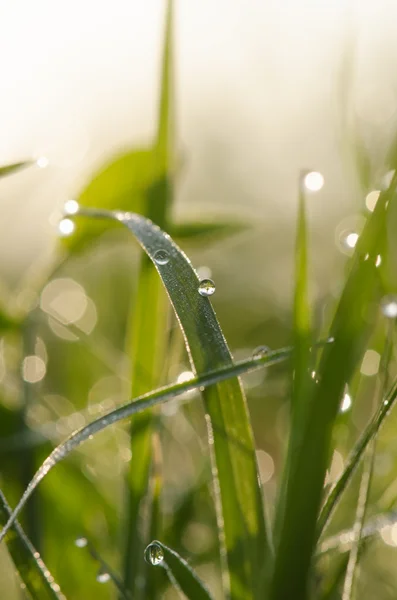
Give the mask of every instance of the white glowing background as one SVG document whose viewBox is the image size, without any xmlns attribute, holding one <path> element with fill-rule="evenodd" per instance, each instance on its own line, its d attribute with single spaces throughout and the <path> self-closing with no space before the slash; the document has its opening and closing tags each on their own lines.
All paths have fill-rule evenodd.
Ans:
<svg viewBox="0 0 397 600">
<path fill-rule="evenodd" d="M 298 174 L 309 167 L 322 173 L 327 184 L 321 192 L 321 203 L 313 196 L 312 217 L 319 227 L 331 217 L 342 217 L 344 204 L 357 211 L 357 177 L 346 131 L 355 124 L 381 160 L 395 128 L 397 49 L 395 30 L 397 4 L 392 0 L 352 2 L 344 0 L 250 0 L 203 0 L 196 2 L 175 1 L 178 132 L 185 161 L 183 180 L 179 190 L 177 210 L 180 214 L 211 211 L 243 214 L 249 220 L 267 227 L 293 218 Z M 72 0 L 62 4 L 45 0 L 14 0 L 1 10 L 0 35 L 4 57 L 0 82 L 0 164 L 27 157 L 49 157 L 47 168 L 30 170 L 0 182 L 0 198 L 3 210 L 0 228 L 0 257 L 13 255 L 3 269 L 11 284 L 31 265 L 31 256 L 41 255 L 54 235 L 54 227 L 48 220 L 49 213 L 77 195 L 96 167 L 118 150 L 149 142 L 154 129 L 165 0 L 115 0 L 111 3 Z M 279 263 L 266 274 L 275 288 L 280 286 Z"/>
</svg>

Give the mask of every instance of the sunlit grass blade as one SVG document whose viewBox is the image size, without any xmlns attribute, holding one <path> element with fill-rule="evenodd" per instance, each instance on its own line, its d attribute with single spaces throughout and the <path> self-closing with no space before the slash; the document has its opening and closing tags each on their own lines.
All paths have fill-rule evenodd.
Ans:
<svg viewBox="0 0 397 600">
<path fill-rule="evenodd" d="M 186 382 L 179 383 L 158 389 L 108 412 L 72 434 L 67 440 L 55 448 L 43 463 L 36 473 L 0 534 L 0 541 L 2 541 L 27 501 L 38 485 L 53 467 L 67 456 L 76 448 L 92 436 L 115 423 L 170 400 L 174 399 L 188 391 L 207 386 L 241 375 L 265 366 L 270 366 L 287 360 L 291 355 L 291 348 L 286 348 L 270 352 L 265 356 L 257 358 L 251 358 L 221 367 L 216 370 L 194 378 Z"/>
<path fill-rule="evenodd" d="M 30 166 L 35 163 L 31 161 L 25 161 L 17 163 L 1 166 L 0 167 L 0 178 L 10 175 L 18 171 Z"/>
<path fill-rule="evenodd" d="M 5 538 L 8 550 L 19 574 L 23 585 L 34 600 L 66 600 L 47 568 L 27 537 L 18 522 L 15 522 L 12 527 L 8 532 Z M 11 514 L 11 510 L 2 492 L 0 490 L 0 521 L 3 526 L 7 522 Z"/>
<path fill-rule="evenodd" d="M 133 397 L 156 388 L 164 375 L 165 349 L 168 307 L 162 283 L 148 255 L 143 255 L 139 270 L 136 302 L 131 311 L 126 341 L 126 352 L 131 358 L 131 381 L 130 395 Z M 131 448 L 132 456 L 140 456 L 139 466 L 135 465 L 129 470 L 126 495 L 126 541 L 124 555 L 124 580 L 127 588 L 136 600 L 147 595 L 144 586 L 137 587 L 136 583 L 142 572 L 144 565 L 142 557 L 147 540 L 143 539 L 149 533 L 142 531 L 142 506 L 150 507 L 152 488 L 150 480 L 152 457 L 152 434 L 156 422 L 151 411 L 133 418 L 131 425 Z M 172 1 L 167 1 L 166 16 L 157 136 L 152 151 L 155 170 L 153 177 L 158 173 L 162 174 L 160 179 L 146 191 L 142 208 L 143 213 L 159 225 L 166 227 L 171 206 L 173 190 L 171 173 L 173 157 L 172 70 Z M 153 524 L 143 523 L 147 527 L 153 529 Z M 153 536 L 157 537 L 157 532 L 152 531 Z"/>
<path fill-rule="evenodd" d="M 379 430 L 394 404 L 397 397 L 397 379 L 396 379 L 377 412 L 363 432 L 355 445 L 348 458 L 344 469 L 342 473 L 331 489 L 328 495 L 321 511 L 318 523 L 318 536 L 320 536 L 329 521 L 333 511 L 352 477 L 368 445 L 377 434 Z"/>
<path fill-rule="evenodd" d="M 212 600 L 212 597 L 206 587 L 186 561 L 173 550 L 169 548 L 160 542 L 155 540 L 145 548 L 145 559 L 155 567 L 161 567 L 165 568 L 170 579 L 173 584 L 180 591 L 190 600 Z"/>
<path fill-rule="evenodd" d="M 390 189 L 382 194 L 357 243 L 350 273 L 340 299 L 329 334 L 336 340 L 324 350 L 317 372 L 318 382 L 315 386 L 300 450 L 290 474 L 283 523 L 283 533 L 276 559 L 272 600 L 284 600 L 292 597 L 296 600 L 302 600 L 307 597 L 311 563 L 317 538 L 317 521 L 323 493 L 324 480 L 330 454 L 332 429 L 338 412 L 345 384 L 349 382 L 363 355 L 371 328 L 371 312 L 376 311 L 380 296 L 380 281 L 376 258 L 383 253 L 387 234 L 386 225 L 386 207 L 394 201 L 397 180 L 394 176 Z"/>
<path fill-rule="evenodd" d="M 342 600 L 351 600 L 354 596 L 355 583 L 361 547 L 361 543 L 368 504 L 376 451 L 376 438 L 373 438 L 366 448 L 358 496 L 355 520 L 353 528 L 353 533 L 354 537 L 350 551 L 343 588 Z M 389 331 L 386 339 L 381 362 L 381 368 L 378 377 L 376 389 L 373 402 L 373 410 L 382 401 L 385 394 L 388 381 L 388 369 L 390 360 L 392 343 L 392 330 L 389 326 Z"/>
<path fill-rule="evenodd" d="M 216 385 L 204 391 L 204 398 L 208 419 L 209 434 L 213 453 L 218 524 L 222 548 L 223 571 L 225 595 L 229 593 L 233 599 L 242 598 L 250 591 L 253 598 L 258 597 L 263 586 L 263 572 L 267 545 L 261 491 L 258 476 L 254 443 L 245 400 L 239 381 L 235 378 Z M 117 213 L 117 218 L 128 227 L 154 262 L 166 288 L 184 334 L 193 368 L 200 374 L 210 368 L 231 364 L 232 359 L 215 315 L 208 298 L 199 293 L 199 280 L 187 258 L 173 242 L 170 237 L 148 220 L 138 215 Z"/>
<path fill-rule="evenodd" d="M 283 471 L 276 512 L 275 526 L 276 548 L 277 553 L 277 544 L 282 533 L 284 518 L 284 511 L 287 494 L 289 475 L 301 444 L 305 421 L 310 401 L 309 393 L 311 380 L 309 375 L 310 353 L 311 320 L 308 293 L 308 271 L 307 228 L 305 204 L 305 198 L 303 188 L 304 173 L 302 173 L 299 182 L 299 198 L 295 255 L 295 277 L 293 321 L 293 344 L 291 418 L 290 436 L 286 459 Z"/>
</svg>

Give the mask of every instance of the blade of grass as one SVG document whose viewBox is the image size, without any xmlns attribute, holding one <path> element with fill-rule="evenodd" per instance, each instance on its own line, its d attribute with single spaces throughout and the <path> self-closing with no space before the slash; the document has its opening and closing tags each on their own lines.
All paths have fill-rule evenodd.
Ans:
<svg viewBox="0 0 397 600">
<path fill-rule="evenodd" d="M 15 522 L 12 527 L 8 532 L 5 538 L 8 550 L 22 581 L 24 587 L 29 593 L 34 600 L 66 600 L 41 558 L 39 554 L 28 539 L 19 523 Z M 11 510 L 3 494 L 0 489 L 0 521 L 3 526 L 9 519 L 11 514 Z"/>
<path fill-rule="evenodd" d="M 370 320 L 371 314 L 376 308 L 380 293 L 379 275 L 376 264 L 377 256 L 383 254 L 386 235 L 386 206 L 395 200 L 397 181 L 396 175 L 388 191 L 382 194 L 357 243 L 351 270 L 341 296 L 331 328 L 330 334 L 336 342 L 325 348 L 318 369 L 318 383 L 315 387 L 303 436 L 302 446 L 294 462 L 294 470 L 290 471 L 281 537 L 276 557 L 272 588 L 272 600 L 284 600 L 292 597 L 296 600 L 304 600 L 307 596 L 309 571 L 317 537 L 317 521 L 322 498 L 324 481 L 330 453 L 332 428 L 337 415 L 344 386 L 350 379 L 362 357 L 371 327 Z M 293 547 L 300 551 L 292 552 Z"/>
<path fill-rule="evenodd" d="M 242 598 L 248 593 L 252 593 L 254 598 L 259 597 L 263 583 L 263 571 L 267 544 L 261 493 L 258 477 L 254 444 L 245 399 L 238 380 L 230 380 L 204 391 L 204 399 L 208 417 L 209 433 L 214 460 L 214 478 L 217 489 L 219 476 L 219 493 L 216 489 L 216 498 L 220 538 L 224 548 L 222 552 L 224 586 L 226 597 L 230 593 L 233 599 Z M 232 359 L 208 298 L 201 296 L 198 290 L 199 280 L 187 258 L 165 233 L 148 220 L 138 215 L 117 212 L 116 217 L 128 227 L 154 262 L 168 293 L 184 333 L 193 368 L 200 374 L 210 368 L 232 364 Z M 156 261 L 156 253 L 161 250 L 168 258 L 165 264 Z"/>
<path fill-rule="evenodd" d="M 188 391 L 217 383 L 223 380 L 249 372 L 265 366 L 270 366 L 286 360 L 291 356 L 291 348 L 275 350 L 262 357 L 246 359 L 194 378 L 186 382 L 179 383 L 162 388 L 136 399 L 108 412 L 72 434 L 67 440 L 55 448 L 43 463 L 36 473 L 0 534 L 0 541 L 2 541 L 29 498 L 40 482 L 56 464 L 62 460 L 72 451 L 93 435 L 113 424 L 154 406 L 159 405 L 167 401 L 174 399 Z"/>
<path fill-rule="evenodd" d="M 129 329 L 126 340 L 126 349 L 132 363 L 130 397 L 138 396 L 158 386 L 163 372 L 167 324 L 167 308 L 166 299 L 162 284 L 152 263 L 148 256 L 143 255 L 139 269 L 137 298 L 130 317 Z M 139 467 L 131 466 L 128 477 L 126 496 L 126 535 L 124 555 L 124 583 L 136 600 L 146 594 L 144 587 L 136 584 L 144 566 L 142 559 L 145 544 L 144 539 L 148 532 L 142 531 L 142 507 L 146 504 L 150 506 L 153 487 L 149 484 L 152 459 L 152 434 L 156 424 L 152 410 L 134 418 L 131 424 L 131 448 L 132 456 L 140 456 Z M 167 2 L 157 139 L 153 151 L 153 159 L 156 172 L 164 174 L 159 181 L 147 190 L 143 207 L 144 214 L 162 227 L 166 227 L 171 206 L 173 189 L 170 174 L 173 159 L 172 102 L 172 1 Z M 157 532 L 151 531 L 155 538 Z M 151 523 L 145 523 L 149 528 Z"/>
<path fill-rule="evenodd" d="M 307 230 L 304 189 L 303 184 L 305 173 L 301 173 L 299 184 L 299 195 L 297 229 L 295 249 L 295 277 L 293 323 L 293 346 L 292 377 L 291 421 L 290 436 L 277 505 L 275 521 L 275 529 L 276 551 L 279 538 L 282 534 L 284 519 L 284 512 L 290 473 L 294 468 L 293 463 L 297 455 L 301 443 L 305 420 L 307 416 L 311 379 L 309 374 L 311 325 L 310 310 L 308 297 Z"/>
<path fill-rule="evenodd" d="M 359 558 L 361 547 L 361 542 L 367 509 L 372 478 L 376 451 L 376 438 L 373 438 L 367 446 L 359 490 L 355 521 L 353 529 L 354 538 L 350 552 L 343 589 L 342 600 L 350 600 L 353 596 Z M 389 324 L 389 329 L 382 356 L 380 372 L 377 381 L 377 386 L 373 401 L 374 407 L 381 402 L 386 392 L 386 388 L 388 380 L 388 368 L 391 355 L 392 339 L 392 330 Z"/>
<path fill-rule="evenodd" d="M 161 566 L 166 570 L 169 577 L 174 586 L 190 600 L 211 600 L 212 597 L 208 590 L 185 560 L 173 550 L 169 548 L 155 539 L 145 550 L 145 557 L 148 562 L 154 566 Z"/>
<path fill-rule="evenodd" d="M 33 164 L 35 164 L 31 161 L 25 161 L 17 163 L 16 163 L 3 166 L 0 167 L 0 178 L 7 176 L 32 165 Z"/>
</svg>

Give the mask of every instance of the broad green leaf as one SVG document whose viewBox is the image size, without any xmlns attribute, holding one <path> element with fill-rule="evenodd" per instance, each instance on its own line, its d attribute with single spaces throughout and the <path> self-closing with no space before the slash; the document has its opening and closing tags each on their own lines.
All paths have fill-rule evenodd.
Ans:
<svg viewBox="0 0 397 600">
<path fill-rule="evenodd" d="M 33 164 L 35 164 L 31 161 L 23 161 L 25 162 L 21 162 L 3 166 L 0 166 L 0 178 L 7 176 L 32 165 Z"/>
<path fill-rule="evenodd" d="M 156 567 L 161 567 L 165 568 L 173 585 L 190 600 L 211 600 L 212 597 L 206 587 L 186 561 L 173 550 L 169 548 L 160 542 L 156 540 L 150 543 L 145 550 L 145 557 L 148 562 Z"/>
<path fill-rule="evenodd" d="M 5 538 L 8 550 L 19 574 L 24 587 L 29 593 L 33 600 L 65 600 L 65 598 L 42 560 L 28 539 L 19 523 L 15 522 L 12 527 L 8 532 Z M 11 514 L 11 510 L 2 492 L 0 490 L 0 521 L 2 525 L 6 524 Z"/>
<path fill-rule="evenodd" d="M 276 558 L 271 600 L 284 600 L 292 597 L 296 600 L 303 600 L 307 597 L 311 562 L 317 538 L 317 520 L 322 499 L 324 480 L 330 454 L 332 428 L 337 415 L 345 384 L 349 382 L 362 357 L 371 328 L 371 314 L 376 310 L 380 297 L 380 284 L 377 257 L 384 254 L 386 237 L 386 207 L 395 200 L 397 181 L 395 176 L 388 191 L 382 194 L 357 243 L 351 270 L 341 296 L 331 328 L 330 334 L 336 342 L 325 348 L 317 371 L 318 383 L 315 388 L 303 434 L 303 441 L 289 478 L 281 539 Z"/>
<path fill-rule="evenodd" d="M 150 259 L 144 254 L 140 264 L 136 302 L 132 309 L 126 339 L 126 352 L 131 358 L 131 380 L 130 397 L 138 396 L 157 387 L 161 381 L 164 371 L 168 308 L 162 284 Z M 124 554 L 124 581 L 135 600 L 148 596 L 144 586 L 136 586 L 137 579 L 142 577 L 143 562 L 142 557 L 146 539 L 141 516 L 145 504 L 150 506 L 152 489 L 150 482 L 152 455 L 152 436 L 156 422 L 151 411 L 133 418 L 131 425 L 131 455 L 140 457 L 139 468 L 135 466 L 130 469 L 128 478 L 126 494 L 126 542 Z M 145 191 L 141 212 L 159 225 L 166 227 L 173 194 L 171 175 L 173 156 L 172 103 L 172 3 L 168 2 L 167 6 L 157 135 L 152 152 L 155 168 L 161 175 L 159 180 Z M 156 518 L 149 526 L 153 536 L 157 537 L 160 533 L 153 530 Z M 152 589 L 156 583 L 152 581 Z"/>
<path fill-rule="evenodd" d="M 188 391 L 211 385 L 266 366 L 271 366 L 287 360 L 291 355 L 291 348 L 284 348 L 279 350 L 270 352 L 264 356 L 256 358 L 251 358 L 221 367 L 215 370 L 193 378 L 189 381 L 164 387 L 137 398 L 103 415 L 75 432 L 64 442 L 55 448 L 43 463 L 36 473 L 0 534 L 0 542 L 2 541 L 13 524 L 27 501 L 38 485 L 53 467 L 61 461 L 75 449 L 92 436 L 113 424 L 153 407 L 174 399 Z"/>
</svg>

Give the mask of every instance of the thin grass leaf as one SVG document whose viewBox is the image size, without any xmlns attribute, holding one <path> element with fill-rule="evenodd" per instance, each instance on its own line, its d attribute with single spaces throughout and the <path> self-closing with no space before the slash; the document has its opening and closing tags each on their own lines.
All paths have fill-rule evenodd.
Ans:
<svg viewBox="0 0 397 600">
<path fill-rule="evenodd" d="M 353 529 L 354 538 L 350 552 L 343 589 L 342 600 L 350 600 L 353 596 L 361 545 L 361 541 L 368 504 L 370 488 L 372 479 L 376 449 L 376 437 L 369 444 L 366 451 L 359 490 L 355 521 Z M 388 380 L 388 368 L 391 355 L 392 339 L 392 330 L 390 326 L 382 356 L 380 372 L 377 381 L 377 386 L 373 404 L 377 404 L 381 403 L 386 392 L 386 388 Z"/>
<path fill-rule="evenodd" d="M 345 384 L 349 382 L 363 355 L 371 328 L 371 318 L 380 299 L 380 280 L 377 265 L 377 257 L 384 254 L 386 235 L 386 206 L 395 200 L 397 181 L 395 176 L 389 190 L 382 194 L 357 243 L 351 270 L 341 296 L 329 334 L 336 340 L 333 344 L 325 348 L 317 372 L 318 380 L 310 406 L 302 444 L 289 479 L 281 539 L 276 558 L 272 591 L 272 600 L 284 600 L 292 597 L 296 600 L 304 600 L 307 596 L 311 562 L 317 539 L 317 521 L 321 504 L 325 475 L 330 454 L 332 429 L 337 416 Z"/>
<path fill-rule="evenodd" d="M 18 171 L 30 166 L 35 163 L 31 161 L 24 161 L 22 162 L 16 163 L 8 165 L 2 166 L 0 168 L 0 178 L 10 175 Z"/>
<path fill-rule="evenodd" d="M 225 595 L 237 600 L 251 593 L 253 598 L 260 597 L 263 591 L 264 564 L 267 545 L 262 498 L 258 476 L 254 443 L 245 398 L 238 380 L 234 379 L 216 385 L 203 392 L 212 451 L 218 520 L 222 552 L 223 579 Z M 166 288 L 184 334 L 193 369 L 199 374 L 209 369 L 233 363 L 232 359 L 214 312 L 208 299 L 199 293 L 199 279 L 186 257 L 167 235 L 151 222 L 138 215 L 117 213 L 116 217 L 128 227 L 154 262 Z"/>
<path fill-rule="evenodd" d="M 293 348 L 292 375 L 291 423 L 289 444 L 278 498 L 275 524 L 276 551 L 279 538 L 282 534 L 284 519 L 284 512 L 290 473 L 294 468 L 293 463 L 297 456 L 302 441 L 302 437 L 309 404 L 309 389 L 312 382 L 309 376 L 311 324 L 310 309 L 308 296 L 307 229 L 303 181 L 306 174 L 302 172 L 299 183 L 299 197 L 297 227 L 295 250 L 295 278 L 293 324 Z"/>
<path fill-rule="evenodd" d="M 330 490 L 319 517 L 317 535 L 320 536 L 328 523 L 334 509 L 352 477 L 368 445 L 375 437 L 394 404 L 397 397 L 397 378 L 395 380 L 377 412 L 361 435 L 350 454 L 346 462 L 346 465 L 341 475 Z"/>
<path fill-rule="evenodd" d="M 194 571 L 184 559 L 173 550 L 169 548 L 160 542 L 156 540 L 147 546 L 145 553 L 145 557 L 147 561 L 154 566 L 160 566 L 166 569 L 168 575 L 174 586 L 190 600 L 212 600 L 212 597 L 205 585 L 198 577 Z"/>
<path fill-rule="evenodd" d="M 153 407 L 174 399 L 188 391 L 218 383 L 231 377 L 235 377 L 255 370 L 262 367 L 277 364 L 286 360 L 291 357 L 291 348 L 285 348 L 275 351 L 271 351 L 265 356 L 243 360 L 197 377 L 195 377 L 188 381 L 164 387 L 135 399 L 103 415 L 72 434 L 67 440 L 56 447 L 43 463 L 36 473 L 0 534 L 0 542 L 2 541 L 29 498 L 38 485 L 53 467 L 67 456 L 75 449 L 92 436 L 115 423 Z"/>
<path fill-rule="evenodd" d="M 161 381 L 164 370 L 168 307 L 162 283 L 148 255 L 143 255 L 139 269 L 137 297 L 129 321 L 129 328 L 126 338 L 126 352 L 131 358 L 132 366 L 130 396 L 138 396 L 157 387 Z M 139 466 L 135 465 L 129 469 L 126 496 L 126 538 L 124 554 L 124 583 L 136 600 L 147 595 L 144 587 L 135 585 L 144 567 L 142 559 L 144 547 L 147 543 L 144 539 L 148 532 L 142 531 L 142 510 L 144 505 L 151 502 L 150 496 L 153 489 L 150 485 L 150 478 L 152 458 L 152 435 L 156 422 L 151 411 L 133 418 L 131 425 L 131 455 L 140 457 Z M 170 172 L 172 167 L 173 155 L 172 106 L 172 1 L 167 3 L 158 125 L 158 130 L 152 154 L 156 173 L 162 173 L 160 180 L 146 191 L 142 212 L 160 226 L 167 227 L 173 192 Z M 157 533 L 152 531 L 153 537 L 157 537 Z"/>
<path fill-rule="evenodd" d="M 34 600 L 66 600 L 55 581 L 37 552 L 25 534 L 18 522 L 14 522 L 11 529 L 8 532 L 5 538 L 8 550 L 22 581 L 23 586 Z M 0 521 L 3 526 L 9 519 L 11 514 L 11 510 L 3 494 L 0 489 Z"/>
</svg>

